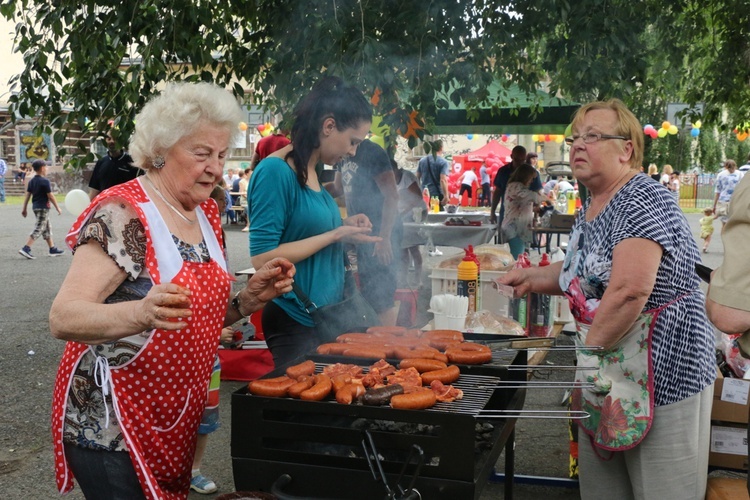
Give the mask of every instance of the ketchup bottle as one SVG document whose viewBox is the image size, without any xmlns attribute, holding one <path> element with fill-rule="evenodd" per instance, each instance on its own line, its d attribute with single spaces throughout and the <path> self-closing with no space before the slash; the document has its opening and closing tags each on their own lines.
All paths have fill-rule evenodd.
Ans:
<svg viewBox="0 0 750 500">
<path fill-rule="evenodd" d="M 551 297 L 545 294 L 531 293 L 529 297 L 529 314 L 530 320 L 529 336 L 536 337 L 545 337 L 549 336 L 551 325 Z M 537 266 L 541 267 L 550 266 L 549 255 L 545 253 Z"/>
</svg>

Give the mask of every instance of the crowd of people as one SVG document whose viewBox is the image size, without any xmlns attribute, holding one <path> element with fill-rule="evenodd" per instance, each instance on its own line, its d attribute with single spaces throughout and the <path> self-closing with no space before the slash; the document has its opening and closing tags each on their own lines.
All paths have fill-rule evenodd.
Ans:
<svg viewBox="0 0 750 500">
<path fill-rule="evenodd" d="M 231 342 L 233 325 L 262 310 L 263 333 L 277 368 L 289 364 L 324 341 L 300 291 L 319 308 L 344 300 L 346 270 L 353 259 L 357 265 L 360 290 L 385 326 L 397 324 L 394 292 L 411 264 L 421 276 L 422 258 L 419 247 L 402 247 L 402 225 L 425 215 L 424 190 L 446 204 L 448 168 L 441 141 L 419 163 L 415 174 L 401 167 L 383 148 L 368 140 L 373 108 L 360 90 L 333 76 L 319 80 L 292 110 L 289 134 L 275 134 L 258 144 L 251 168 L 223 170 L 242 110 L 225 89 L 206 83 L 171 83 L 141 109 L 127 151 L 109 133 L 107 155 L 96 165 L 90 185 L 91 201 L 64 239 L 74 256 L 50 312 L 51 334 L 66 342 L 53 393 L 52 426 L 57 484 L 62 493 L 71 490 L 74 478 L 87 497 L 184 498 L 190 489 L 209 494 L 218 487 L 199 470 L 208 435 L 218 427 L 219 342 Z M 573 407 L 593 415 L 579 424 L 587 442 L 579 448 L 581 497 L 597 499 L 616 492 L 619 498 L 702 498 L 705 491 L 715 361 L 713 325 L 730 332 L 750 331 L 750 309 L 741 298 L 748 289 L 747 276 L 730 270 L 744 262 L 741 251 L 748 228 L 748 182 L 730 159 L 716 182 L 714 204 L 699 222 L 706 253 L 716 217 L 722 221 L 726 263 L 714 273 L 707 300 L 700 288 L 695 264 L 700 262 L 700 249 L 679 206 L 679 178 L 669 165 L 642 173 L 643 133 L 637 118 L 619 100 L 582 105 L 571 123 L 570 164 L 577 183 L 588 191 L 575 220 L 564 261 L 544 267 L 513 270 L 500 279 L 520 297 L 529 292 L 566 295 L 576 322 L 578 381 L 595 387 L 574 390 Z M 554 178 L 542 185 L 536 154 L 519 145 L 492 179 L 485 167 L 465 170 L 460 195 L 479 184 L 501 243 L 507 243 L 514 258 L 530 248 L 535 207 L 575 188 L 570 178 Z M 246 208 L 248 251 L 255 274 L 233 293 L 221 218 L 233 205 Z M 48 215 L 51 206 L 61 211 L 46 179 L 46 162 L 35 162 L 22 213 L 31 199 L 37 224 L 20 253 L 32 260 L 31 245 L 41 235 L 54 255 L 64 253 L 53 245 Z M 334 182 L 323 182 L 323 164 L 336 167 Z M 336 201 L 341 196 L 347 216 Z"/>
</svg>

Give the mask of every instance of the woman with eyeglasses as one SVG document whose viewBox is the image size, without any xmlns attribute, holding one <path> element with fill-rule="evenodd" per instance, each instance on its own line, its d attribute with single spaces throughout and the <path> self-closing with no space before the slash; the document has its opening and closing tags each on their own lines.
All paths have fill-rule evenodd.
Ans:
<svg viewBox="0 0 750 500">
<path fill-rule="evenodd" d="M 516 288 L 516 297 L 531 292 L 566 295 L 577 325 L 578 363 L 577 381 L 587 385 L 574 390 L 573 409 L 587 412 L 591 416 L 578 422 L 584 435 L 579 441 L 580 490 L 583 499 L 687 498 L 702 499 L 705 495 L 715 363 L 713 330 L 703 308 L 704 298 L 695 269 L 700 254 L 688 223 L 670 192 L 638 172 L 643 158 L 643 135 L 640 123 L 620 100 L 587 103 L 575 115 L 572 125 L 570 163 L 576 178 L 591 192 L 574 224 L 565 260 L 549 266 L 510 271 L 501 281 Z"/>
</svg>

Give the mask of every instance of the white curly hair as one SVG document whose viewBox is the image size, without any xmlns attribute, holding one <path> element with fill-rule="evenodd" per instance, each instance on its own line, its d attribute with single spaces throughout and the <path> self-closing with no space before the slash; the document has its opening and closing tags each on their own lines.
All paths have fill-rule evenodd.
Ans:
<svg viewBox="0 0 750 500">
<path fill-rule="evenodd" d="M 151 168 L 155 157 L 165 155 L 180 139 L 193 133 L 200 126 L 207 124 L 227 130 L 231 137 L 239 133 L 238 125 L 243 118 L 243 113 L 235 97 L 226 90 L 214 84 L 202 82 L 196 83 L 179 82 L 168 84 L 166 88 L 147 103 L 136 117 L 136 127 L 129 144 L 129 151 L 135 165 L 146 170 Z"/>
</svg>

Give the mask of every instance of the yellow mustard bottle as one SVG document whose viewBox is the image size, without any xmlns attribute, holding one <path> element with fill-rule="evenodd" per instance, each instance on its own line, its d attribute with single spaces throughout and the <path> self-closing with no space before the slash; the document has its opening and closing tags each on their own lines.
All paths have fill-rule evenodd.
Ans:
<svg viewBox="0 0 750 500">
<path fill-rule="evenodd" d="M 475 261 L 472 253 L 471 255 L 467 249 L 466 254 L 462 261 L 459 264 L 457 268 L 457 295 L 468 297 L 469 300 L 468 311 L 473 312 L 477 310 L 478 267 Z"/>
</svg>

